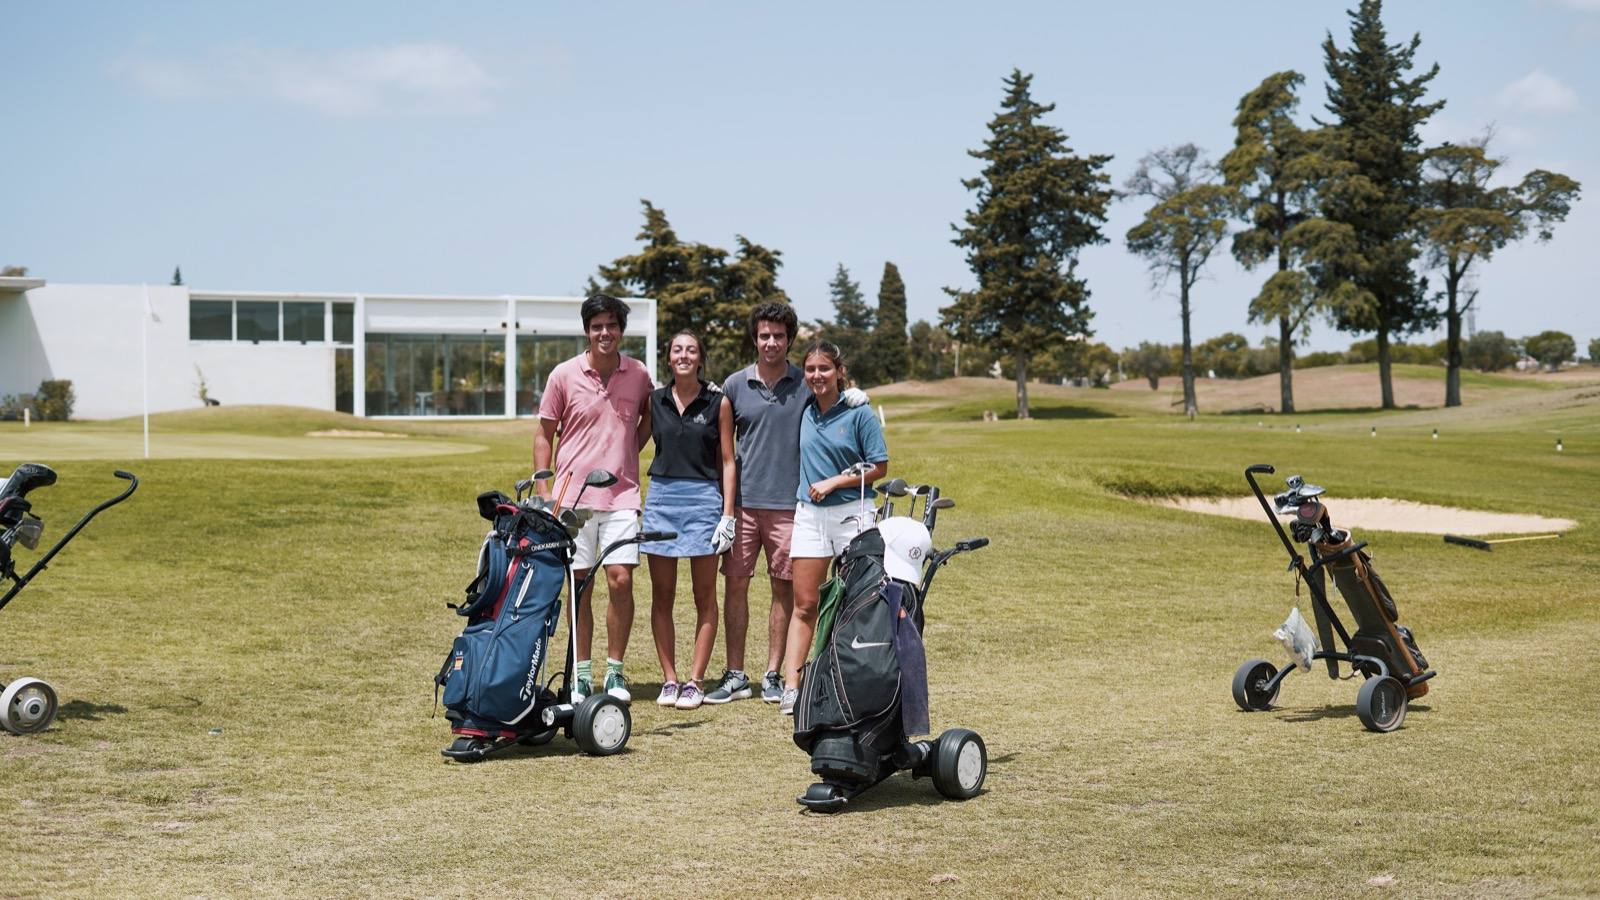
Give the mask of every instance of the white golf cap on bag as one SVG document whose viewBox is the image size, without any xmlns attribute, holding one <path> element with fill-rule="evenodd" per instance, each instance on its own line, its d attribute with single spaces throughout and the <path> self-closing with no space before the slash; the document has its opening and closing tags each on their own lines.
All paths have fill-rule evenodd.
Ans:
<svg viewBox="0 0 1600 900">
<path fill-rule="evenodd" d="M 920 584 L 925 562 L 932 550 L 931 534 L 921 522 L 909 517 L 891 517 L 879 524 L 878 529 L 885 545 L 884 566 L 886 572 L 890 577 L 915 584 Z"/>
</svg>

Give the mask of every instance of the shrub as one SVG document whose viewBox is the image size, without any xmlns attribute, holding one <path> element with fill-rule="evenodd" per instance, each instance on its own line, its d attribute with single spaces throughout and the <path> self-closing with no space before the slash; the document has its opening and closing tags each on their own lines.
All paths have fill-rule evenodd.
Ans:
<svg viewBox="0 0 1600 900">
<path fill-rule="evenodd" d="M 70 380 L 45 380 L 40 383 L 34 404 L 40 419 L 50 421 L 67 421 L 71 416 L 75 398 Z"/>
</svg>

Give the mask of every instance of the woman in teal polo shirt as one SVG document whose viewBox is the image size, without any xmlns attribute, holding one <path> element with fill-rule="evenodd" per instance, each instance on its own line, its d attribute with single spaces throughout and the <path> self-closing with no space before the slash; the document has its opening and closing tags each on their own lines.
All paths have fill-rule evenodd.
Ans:
<svg viewBox="0 0 1600 900">
<path fill-rule="evenodd" d="M 794 577 L 794 610 L 789 625 L 783 671 L 785 686 L 780 711 L 792 715 L 799 684 L 798 671 L 810 649 L 816 622 L 820 588 L 827 575 L 829 564 L 859 532 L 871 526 L 871 521 L 860 521 L 861 477 L 839 474 L 862 461 L 873 467 L 864 476 L 868 486 L 886 476 L 889 457 L 881 426 L 869 404 L 851 408 L 839 402 L 841 393 L 847 386 L 845 361 L 838 346 L 821 339 L 806 349 L 802 374 L 813 395 L 802 413 L 800 444 L 801 474 L 790 551 Z M 875 495 L 869 486 L 865 491 L 868 501 Z"/>
</svg>

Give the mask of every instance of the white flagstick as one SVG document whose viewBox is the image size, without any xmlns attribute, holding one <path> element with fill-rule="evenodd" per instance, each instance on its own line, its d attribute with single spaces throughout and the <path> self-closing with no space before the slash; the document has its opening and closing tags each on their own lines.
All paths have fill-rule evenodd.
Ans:
<svg viewBox="0 0 1600 900">
<path fill-rule="evenodd" d="M 148 370 L 148 321 L 152 311 L 147 283 L 141 285 L 144 307 L 140 315 L 141 323 L 141 368 L 143 419 L 143 453 L 145 460 L 150 457 L 149 427 Z"/>
</svg>

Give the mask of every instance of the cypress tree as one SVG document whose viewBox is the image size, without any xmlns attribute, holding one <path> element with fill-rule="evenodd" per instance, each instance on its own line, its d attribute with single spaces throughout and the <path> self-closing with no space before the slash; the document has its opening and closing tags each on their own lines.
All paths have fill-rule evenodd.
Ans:
<svg viewBox="0 0 1600 900">
<path fill-rule="evenodd" d="M 1357 10 L 1350 12 L 1351 38 L 1348 49 L 1340 50 L 1329 33 L 1323 45 L 1328 82 L 1326 108 L 1333 117 L 1328 133 L 1328 154 L 1349 166 L 1345 174 L 1328 180 L 1322 192 L 1323 215 L 1350 237 L 1343 252 L 1327 255 L 1317 269 L 1319 287 L 1332 303 L 1337 327 L 1353 333 L 1375 332 L 1383 409 L 1395 408 L 1390 371 L 1390 339 L 1430 328 L 1438 318 L 1412 265 L 1419 252 L 1415 236 L 1420 208 L 1423 154 L 1418 129 L 1444 102 L 1422 103 L 1427 85 L 1438 73 L 1438 66 L 1407 80 L 1421 36 L 1416 35 L 1406 44 L 1387 44 L 1379 0 L 1363 0 Z"/>
<path fill-rule="evenodd" d="M 876 322 L 873 334 L 873 355 L 875 364 L 885 381 L 900 381 L 906 378 L 910 370 L 910 356 L 907 332 L 907 301 L 904 283 L 895 264 L 886 261 L 880 282 Z"/>
</svg>

